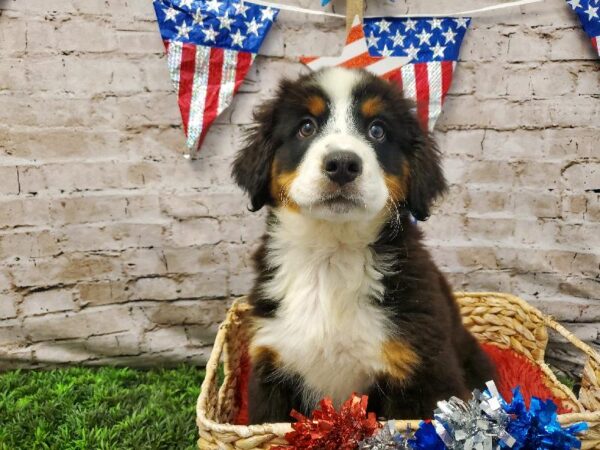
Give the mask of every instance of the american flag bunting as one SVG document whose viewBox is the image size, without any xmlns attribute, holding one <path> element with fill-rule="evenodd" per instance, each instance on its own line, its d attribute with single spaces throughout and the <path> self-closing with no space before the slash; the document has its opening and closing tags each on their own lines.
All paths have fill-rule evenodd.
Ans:
<svg viewBox="0 0 600 450">
<path fill-rule="evenodd" d="M 389 78 L 402 86 L 405 96 L 416 101 L 417 114 L 423 126 L 433 129 L 451 84 L 453 74 L 459 55 L 460 47 L 470 22 L 470 18 L 458 17 L 437 17 L 391 18 L 384 17 L 380 18 L 366 18 L 363 24 L 370 53 L 374 56 L 401 57 L 410 61 Z"/>
<path fill-rule="evenodd" d="M 584 30 L 589 37 L 596 52 L 600 57 L 600 0 L 567 0 L 567 2 L 573 11 L 577 13 L 582 24 Z"/>
<path fill-rule="evenodd" d="M 371 72 L 376 75 L 387 79 L 395 73 L 404 64 L 409 61 L 409 58 L 403 57 L 390 57 L 374 56 L 370 55 L 362 24 L 357 15 L 347 36 L 345 45 L 340 56 L 302 57 L 301 61 L 314 71 L 318 70 L 324 67 L 339 66 L 350 68 L 363 68 Z"/>
<path fill-rule="evenodd" d="M 186 145 L 190 154 L 198 150 L 209 128 L 219 114 L 230 105 L 234 95 L 245 78 L 264 39 L 277 17 L 279 10 L 239 0 L 154 0 L 154 6 L 162 38 L 166 48 L 168 66 L 171 80 L 178 95 L 178 101 L 186 137 Z"/>
</svg>

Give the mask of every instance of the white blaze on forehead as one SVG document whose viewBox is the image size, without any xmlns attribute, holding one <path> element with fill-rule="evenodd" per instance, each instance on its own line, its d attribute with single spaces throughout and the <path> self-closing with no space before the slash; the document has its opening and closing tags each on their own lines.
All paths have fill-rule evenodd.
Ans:
<svg viewBox="0 0 600 450">
<path fill-rule="evenodd" d="M 341 68 L 330 68 L 316 74 L 315 82 L 324 92 L 329 101 L 330 113 L 326 123 L 307 150 L 297 170 L 297 175 L 289 189 L 290 198 L 300 207 L 302 212 L 316 217 L 334 220 L 371 220 L 384 208 L 389 194 L 384 178 L 384 174 L 379 164 L 375 150 L 368 137 L 361 132 L 354 122 L 353 108 L 357 107 L 352 93 L 364 75 L 360 71 Z M 339 216 L 326 206 L 319 204 L 330 182 L 323 170 L 323 160 L 328 154 L 337 151 L 349 151 L 354 153 L 362 160 L 362 172 L 353 183 L 355 199 L 361 206 Z"/>
<path fill-rule="evenodd" d="M 352 112 L 353 92 L 354 88 L 361 79 L 361 74 L 359 71 L 346 69 L 338 67 L 334 67 L 326 70 L 319 74 L 317 81 L 320 86 L 330 100 L 331 114 L 326 125 L 326 129 L 331 132 L 339 132 L 344 133 L 356 131 L 353 121 Z"/>
</svg>

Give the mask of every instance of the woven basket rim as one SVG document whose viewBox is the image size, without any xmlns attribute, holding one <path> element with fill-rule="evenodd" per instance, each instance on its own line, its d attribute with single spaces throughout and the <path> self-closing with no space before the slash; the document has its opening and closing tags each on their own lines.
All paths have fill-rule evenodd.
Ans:
<svg viewBox="0 0 600 450">
<path fill-rule="evenodd" d="M 218 433 L 232 433 L 242 438 L 246 438 L 256 435 L 270 435 L 284 437 L 286 433 L 292 430 L 291 422 L 242 425 L 216 422 L 206 416 L 206 408 L 208 400 L 209 387 L 212 383 L 216 383 L 216 376 L 228 329 L 229 321 L 238 310 L 246 310 L 250 309 L 245 296 L 239 298 L 234 301 L 224 321 L 219 328 L 211 354 L 206 366 L 206 375 L 201 386 L 201 391 L 197 401 L 196 409 L 197 415 L 197 425 L 202 429 Z M 539 310 L 522 299 L 509 293 L 491 292 L 468 292 L 456 291 L 453 296 L 478 298 L 483 297 L 498 297 L 517 304 L 524 310 L 539 317 L 544 324 L 557 332 L 573 345 L 599 364 L 600 364 L 600 356 L 590 347 L 575 336 L 551 317 L 544 314 Z M 600 423 L 600 411 L 589 411 L 585 411 L 562 414 L 558 416 L 559 422 L 564 425 L 572 424 L 577 422 Z M 409 427 L 414 430 L 418 427 L 421 419 L 395 420 L 397 429 L 405 430 Z M 565 386 L 564 388 L 568 391 L 576 402 L 580 405 L 572 391 Z M 555 377 L 551 371 L 547 368 L 557 384 L 563 386 Z M 537 362 L 544 365 L 543 361 Z"/>
</svg>

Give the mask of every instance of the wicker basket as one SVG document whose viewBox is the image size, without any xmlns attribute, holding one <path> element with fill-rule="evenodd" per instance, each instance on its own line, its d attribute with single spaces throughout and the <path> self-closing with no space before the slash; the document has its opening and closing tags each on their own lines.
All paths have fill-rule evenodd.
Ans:
<svg viewBox="0 0 600 450">
<path fill-rule="evenodd" d="M 558 416 L 560 423 L 567 425 L 583 421 L 588 422 L 589 428 L 582 436 L 582 449 L 600 449 L 600 356 L 559 324 L 522 300 L 509 294 L 493 293 L 456 293 L 465 325 L 482 342 L 489 342 L 505 348 L 509 347 L 539 365 L 546 375 L 554 395 L 575 412 Z M 236 399 L 236 390 L 240 368 L 240 359 L 247 349 L 249 305 L 239 300 L 231 308 L 217 335 L 197 404 L 197 423 L 200 435 L 197 446 L 203 450 L 234 450 L 269 449 L 271 445 L 286 444 L 284 436 L 291 428 L 290 423 L 279 423 L 244 426 L 231 424 L 239 409 Z M 548 338 L 547 327 L 556 331 L 587 356 L 583 372 L 579 397 L 559 381 L 543 360 Z M 395 423 L 398 430 L 417 429 L 420 419 L 400 420 Z M 222 384 L 218 385 L 218 365 L 223 362 L 225 375 Z"/>
</svg>

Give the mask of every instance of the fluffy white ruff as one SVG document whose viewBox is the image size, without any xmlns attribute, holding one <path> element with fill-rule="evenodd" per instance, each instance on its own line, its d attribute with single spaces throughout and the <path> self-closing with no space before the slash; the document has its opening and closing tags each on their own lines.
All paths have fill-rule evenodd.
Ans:
<svg viewBox="0 0 600 450">
<path fill-rule="evenodd" d="M 377 239 L 383 220 L 340 223 L 314 219 L 292 211 L 283 209 L 274 211 L 280 223 L 272 228 L 267 253 L 267 263 L 277 268 L 274 277 L 264 288 L 267 296 L 281 302 L 275 318 L 258 320 L 252 346 L 269 346 L 279 353 L 284 372 L 299 373 L 310 389 L 302 394 L 308 405 L 313 405 L 325 395 L 331 396 L 338 406 L 353 392 L 364 392 L 374 380 L 377 373 L 383 372 L 382 345 L 388 338 L 390 328 L 387 316 L 374 304 L 383 296 L 384 288 L 381 282 L 386 264 L 378 259 L 368 245 Z"/>
</svg>

